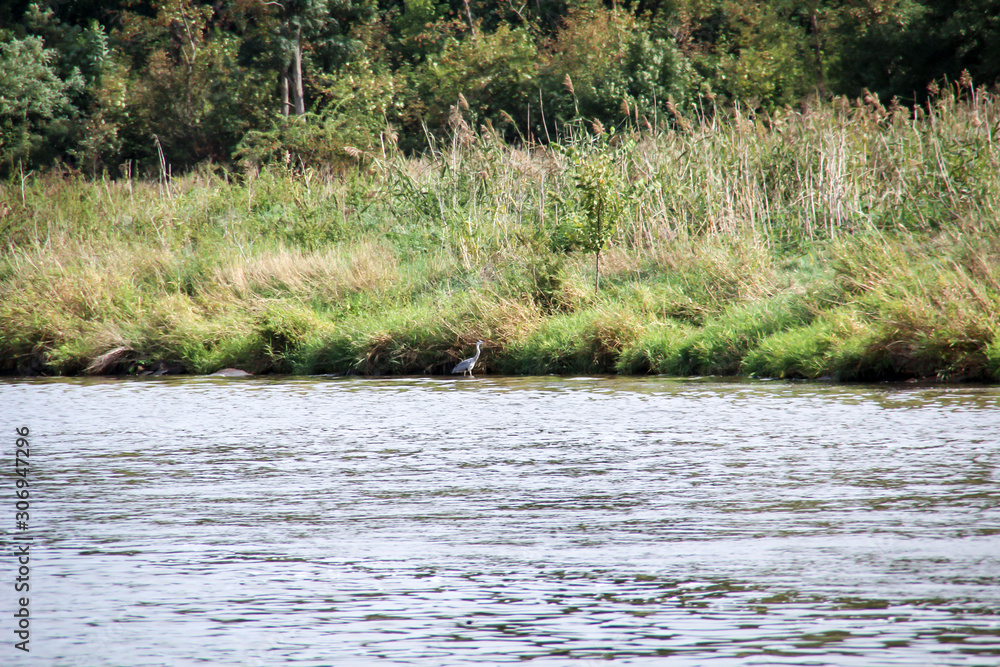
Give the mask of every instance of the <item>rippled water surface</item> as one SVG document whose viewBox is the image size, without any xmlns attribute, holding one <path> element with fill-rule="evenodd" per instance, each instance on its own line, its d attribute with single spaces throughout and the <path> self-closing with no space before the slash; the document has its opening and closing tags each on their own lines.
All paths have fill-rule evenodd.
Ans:
<svg viewBox="0 0 1000 667">
<path fill-rule="evenodd" d="M 0 663 L 51 665 L 448 665 L 505 663 L 671 665 L 1000 665 L 1000 388 L 872 387 L 609 378 L 285 379 L 15 380 L 0 383 L 7 453 L 13 454 L 16 425 L 31 427 L 32 653 L 13 651 L 13 558 L 0 560 Z M 0 528 L 12 537 L 14 506 L 10 456 L 0 479 Z"/>
</svg>

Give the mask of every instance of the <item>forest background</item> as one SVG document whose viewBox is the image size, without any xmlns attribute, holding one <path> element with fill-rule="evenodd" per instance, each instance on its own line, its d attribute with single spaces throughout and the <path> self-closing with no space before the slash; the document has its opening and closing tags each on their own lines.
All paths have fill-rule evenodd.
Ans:
<svg viewBox="0 0 1000 667">
<path fill-rule="evenodd" d="M 585 118 L 611 129 L 634 117 L 651 126 L 670 119 L 670 108 L 708 110 L 737 103 L 752 111 L 770 111 L 814 97 L 876 95 L 886 104 L 922 105 L 932 82 L 957 81 L 964 70 L 979 84 L 992 84 L 1000 74 L 1000 3 L 988 0 L 769 0 L 754 2 L 723 0 L 638 1 L 630 4 L 592 0 L 453 0 L 444 3 L 431 0 L 211 0 L 13 0 L 0 4 L 0 163 L 4 172 L 52 165 L 55 159 L 90 174 L 119 176 L 125 164 L 151 173 L 163 162 L 176 172 L 209 160 L 221 164 L 297 160 L 301 167 L 345 161 L 386 141 L 386 128 L 405 151 L 421 151 L 433 138 L 448 136 L 460 94 L 464 120 L 473 130 L 487 124 L 508 140 L 551 141 L 574 119 Z"/>
<path fill-rule="evenodd" d="M 484 339 L 483 369 L 508 373 L 668 373 L 877 380 L 1000 381 L 1000 94 L 1000 2 L 929 0 L 685 0 L 633 3 L 477 0 L 384 2 L 329 0 L 12 1 L 0 3 L 0 374 L 209 373 L 228 366 L 277 373 L 442 373 Z"/>
</svg>

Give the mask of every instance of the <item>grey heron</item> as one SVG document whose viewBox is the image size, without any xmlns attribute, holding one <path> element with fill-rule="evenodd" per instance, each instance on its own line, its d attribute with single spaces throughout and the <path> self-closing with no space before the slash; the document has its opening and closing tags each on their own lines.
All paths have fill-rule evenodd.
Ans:
<svg viewBox="0 0 1000 667">
<path fill-rule="evenodd" d="M 461 372 L 464 376 L 466 373 L 473 378 L 472 371 L 481 354 L 481 347 L 484 341 L 480 340 L 476 343 L 476 355 L 460 362 L 452 369 L 452 374 Z"/>
</svg>

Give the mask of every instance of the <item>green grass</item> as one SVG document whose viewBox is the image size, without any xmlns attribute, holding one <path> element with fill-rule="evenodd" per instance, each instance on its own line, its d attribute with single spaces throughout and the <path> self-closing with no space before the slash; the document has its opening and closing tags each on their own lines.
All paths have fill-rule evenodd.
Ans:
<svg viewBox="0 0 1000 667">
<path fill-rule="evenodd" d="M 607 309 L 599 307 L 553 315 L 522 337 L 514 340 L 499 356 L 496 363 L 501 372 L 516 374 L 543 374 L 554 373 L 571 374 L 614 373 L 621 352 L 640 336 L 643 326 L 635 314 L 622 309 Z"/>
<path fill-rule="evenodd" d="M 45 173 L 0 186 L 0 373 L 24 375 L 139 373 L 163 368 L 203 374 L 233 365 L 256 373 L 436 374 L 446 372 L 484 339 L 483 371 L 505 373 L 650 373 L 856 380 L 931 378 L 946 381 L 1000 380 L 1000 163 L 992 147 L 1000 118 L 1000 99 L 984 93 L 971 100 L 943 97 L 913 118 L 839 101 L 756 121 L 689 118 L 689 130 L 577 138 L 552 147 L 506 147 L 492 138 L 449 153 L 410 158 L 400 154 L 346 173 L 267 171 L 237 175 L 206 167 L 169 183 L 85 179 L 75 174 Z M 579 250 L 579 196 L 573 177 L 586 155 L 603 151 L 624 185 L 625 216 L 602 261 L 601 291 L 594 291 L 593 258 Z"/>
</svg>

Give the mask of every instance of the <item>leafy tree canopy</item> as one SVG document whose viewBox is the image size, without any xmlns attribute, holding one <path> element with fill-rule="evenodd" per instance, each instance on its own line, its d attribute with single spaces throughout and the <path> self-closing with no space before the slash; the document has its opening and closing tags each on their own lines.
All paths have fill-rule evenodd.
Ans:
<svg viewBox="0 0 1000 667">
<path fill-rule="evenodd" d="M 89 171 L 117 173 L 123 164 L 184 169 L 206 160 L 225 163 L 276 160 L 326 164 L 395 139 L 407 150 L 424 150 L 428 140 L 487 125 L 512 140 L 551 141 L 564 129 L 595 124 L 608 128 L 673 122 L 679 109 L 710 113 L 730 105 L 762 111 L 799 103 L 810 96 L 863 95 L 867 90 L 903 104 L 922 104 L 930 84 L 993 85 L 1000 76 L 1000 0 L 756 0 L 636 0 L 630 4 L 610 0 L 114 0 L 14 0 L 0 4 L 0 114 L 2 173 L 18 163 L 29 169 L 61 161 Z"/>
</svg>

